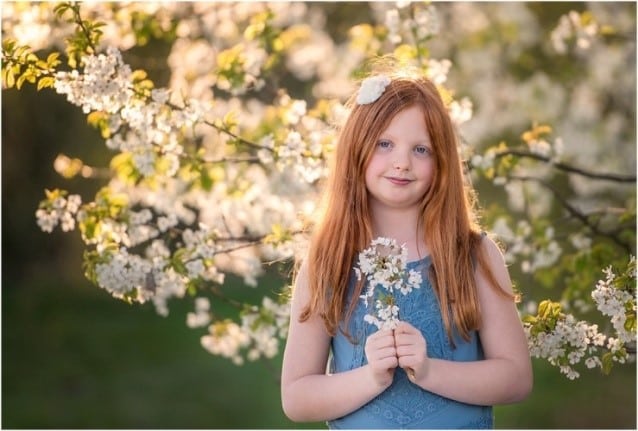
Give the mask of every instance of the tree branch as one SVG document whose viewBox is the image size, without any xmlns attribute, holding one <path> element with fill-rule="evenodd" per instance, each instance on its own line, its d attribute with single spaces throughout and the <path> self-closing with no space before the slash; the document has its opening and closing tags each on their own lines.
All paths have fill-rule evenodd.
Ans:
<svg viewBox="0 0 638 431">
<path fill-rule="evenodd" d="M 91 35 L 89 31 L 86 27 L 84 22 L 81 17 L 80 10 L 80 5 L 75 1 L 70 3 L 72 11 L 74 15 L 74 19 L 75 23 L 79 26 L 86 39 L 88 45 L 91 49 L 94 54 L 98 51 L 92 41 Z"/>
<path fill-rule="evenodd" d="M 510 155 L 526 158 L 529 158 L 551 164 L 560 170 L 580 175 L 588 178 L 626 183 L 636 183 L 636 176 L 610 173 L 595 172 L 574 166 L 566 163 L 553 161 L 550 157 L 529 151 L 514 149 L 507 149 L 495 153 L 495 158 L 501 158 Z"/>
<path fill-rule="evenodd" d="M 633 253 L 632 245 L 625 242 L 617 235 L 617 231 L 614 232 L 601 230 L 598 225 L 590 220 L 589 216 L 578 209 L 568 202 L 551 184 L 544 180 L 536 177 L 511 175 L 507 178 L 524 182 L 531 181 L 537 182 L 551 192 L 557 200 L 568 212 L 572 216 L 589 228 L 594 234 L 610 238 L 614 242 L 629 253 Z"/>
</svg>

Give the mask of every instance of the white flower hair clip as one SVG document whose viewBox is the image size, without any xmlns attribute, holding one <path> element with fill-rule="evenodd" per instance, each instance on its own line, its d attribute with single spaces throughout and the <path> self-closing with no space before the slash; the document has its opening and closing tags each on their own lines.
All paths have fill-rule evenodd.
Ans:
<svg viewBox="0 0 638 431">
<path fill-rule="evenodd" d="M 375 101 L 382 95 L 386 87 L 392 81 L 386 75 L 375 75 L 367 78 L 363 80 L 357 96 L 356 102 L 360 105 L 373 103 Z"/>
</svg>

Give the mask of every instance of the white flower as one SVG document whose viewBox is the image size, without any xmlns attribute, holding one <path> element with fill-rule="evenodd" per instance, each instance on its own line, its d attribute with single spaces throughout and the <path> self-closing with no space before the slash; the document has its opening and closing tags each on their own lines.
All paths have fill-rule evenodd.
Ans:
<svg viewBox="0 0 638 431">
<path fill-rule="evenodd" d="M 452 65 L 452 62 L 448 59 L 437 60 L 435 59 L 429 59 L 427 63 L 427 68 L 426 75 L 433 83 L 438 85 L 442 84 L 447 80 L 447 76 Z"/>
<path fill-rule="evenodd" d="M 187 315 L 187 326 L 191 328 L 203 327 L 210 323 L 210 303 L 207 297 L 198 297 L 195 301 L 195 312 L 189 312 Z"/>
<path fill-rule="evenodd" d="M 465 97 L 459 101 L 454 101 L 450 104 L 449 109 L 450 116 L 452 120 L 457 126 L 462 124 L 468 121 L 472 118 L 473 112 L 473 105 L 470 99 Z M 493 156 L 491 160 L 493 162 Z"/>
<path fill-rule="evenodd" d="M 356 100 L 359 105 L 369 104 L 377 100 L 382 95 L 385 90 L 386 86 L 390 84 L 391 79 L 384 75 L 376 75 L 363 80 Z"/>
<path fill-rule="evenodd" d="M 599 280 L 594 290 L 591 294 L 598 310 L 604 315 L 609 317 L 620 342 L 627 343 L 635 342 L 637 334 L 633 331 L 628 331 L 625 327 L 628 313 L 635 313 L 636 309 L 636 305 L 634 297 L 630 292 L 619 289 L 615 285 L 616 275 L 610 266 L 603 271 L 607 277 L 603 280 Z"/>
<path fill-rule="evenodd" d="M 386 11 L 385 18 L 385 25 L 388 29 L 389 33 L 388 37 L 391 42 L 396 44 L 400 43 L 402 39 L 400 33 L 401 18 L 397 9 L 391 9 Z"/>
<path fill-rule="evenodd" d="M 587 368 L 591 369 L 596 367 L 600 367 L 603 365 L 598 357 L 590 357 L 585 360 L 585 364 Z"/>
<path fill-rule="evenodd" d="M 37 223 L 42 231 L 50 233 L 57 226 L 59 221 L 59 217 L 57 211 L 48 211 L 41 208 L 36 211 Z"/>
<path fill-rule="evenodd" d="M 249 335 L 244 332 L 240 326 L 233 322 L 229 321 L 215 322 L 209 328 L 209 334 L 201 337 L 201 343 L 204 348 L 214 355 L 220 355 L 227 358 L 232 359 L 235 364 L 240 364 L 244 362 L 239 354 L 241 349 L 249 345 L 250 339 Z"/>
<path fill-rule="evenodd" d="M 369 303 L 369 299 L 374 298 L 377 286 L 387 291 L 378 295 L 382 298 L 376 298 L 375 305 L 376 315 L 368 314 L 364 316 L 364 321 L 374 325 L 378 328 L 394 328 L 399 319 L 399 308 L 395 303 L 392 296 L 395 290 L 406 296 L 414 289 L 419 289 L 423 278 L 420 272 L 412 270 L 407 271 L 407 249 L 405 245 L 399 246 L 394 239 L 380 237 L 373 240 L 368 248 L 359 253 L 358 260 L 358 267 L 354 267 L 355 274 L 360 281 L 363 274 L 367 283 L 365 294 L 360 296 L 367 310 Z"/>
</svg>

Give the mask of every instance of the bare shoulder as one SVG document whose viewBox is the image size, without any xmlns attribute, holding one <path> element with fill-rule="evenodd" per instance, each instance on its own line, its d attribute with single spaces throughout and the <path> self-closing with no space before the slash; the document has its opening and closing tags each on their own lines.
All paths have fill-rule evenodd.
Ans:
<svg viewBox="0 0 638 431">
<path fill-rule="evenodd" d="M 293 304 L 303 302 L 304 304 L 307 303 L 310 297 L 308 267 L 308 263 L 307 259 L 304 259 L 301 264 L 294 278 L 294 284 L 293 288 L 292 293 Z"/>
<path fill-rule="evenodd" d="M 483 236 L 480 247 L 485 259 L 485 263 L 499 285 L 501 289 L 508 293 L 513 293 L 512 284 L 501 247 L 496 242 L 496 241 L 488 236 Z M 479 290 L 491 287 L 485 275 L 484 271 L 478 271 L 477 278 L 477 283 Z"/>
<path fill-rule="evenodd" d="M 490 263 L 496 263 L 505 265 L 505 263 L 501 247 L 497 243 L 494 239 L 487 235 L 484 235 L 481 242 L 481 247 L 483 251 L 488 258 Z"/>
</svg>

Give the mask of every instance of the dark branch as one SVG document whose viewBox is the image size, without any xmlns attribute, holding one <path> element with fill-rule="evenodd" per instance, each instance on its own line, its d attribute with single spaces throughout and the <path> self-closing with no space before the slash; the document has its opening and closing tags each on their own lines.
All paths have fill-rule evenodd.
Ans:
<svg viewBox="0 0 638 431">
<path fill-rule="evenodd" d="M 507 178 L 522 181 L 530 181 L 537 182 L 551 192 L 559 203 L 567 210 L 569 214 L 578 220 L 590 229 L 594 234 L 610 238 L 618 245 L 624 249 L 629 253 L 633 253 L 632 245 L 625 242 L 617 235 L 617 231 L 613 232 L 601 230 L 597 224 L 591 221 L 588 215 L 579 210 L 567 201 L 551 184 L 544 180 L 536 177 L 511 175 Z"/>
<path fill-rule="evenodd" d="M 90 33 L 86 27 L 84 22 L 81 17 L 80 12 L 80 5 L 76 2 L 71 2 L 71 9 L 74 15 L 74 20 L 79 27 L 86 38 L 88 45 L 91 49 L 94 54 L 98 51 L 97 50 L 93 43 Z"/>
<path fill-rule="evenodd" d="M 619 174 L 596 172 L 591 171 L 561 162 L 553 161 L 550 157 L 528 151 L 513 149 L 508 149 L 495 153 L 495 158 L 499 158 L 511 155 L 519 157 L 529 158 L 548 163 L 563 171 L 576 174 L 593 179 L 604 180 L 626 183 L 636 183 L 636 176 Z"/>
<path fill-rule="evenodd" d="M 270 148 L 259 145 L 251 141 L 246 140 L 246 139 L 239 136 L 232 132 L 228 129 L 208 121 L 206 121 L 203 123 L 212 127 L 218 131 L 227 135 L 234 139 L 238 142 L 247 146 L 257 149 L 264 149 L 274 153 L 274 150 Z"/>
</svg>

